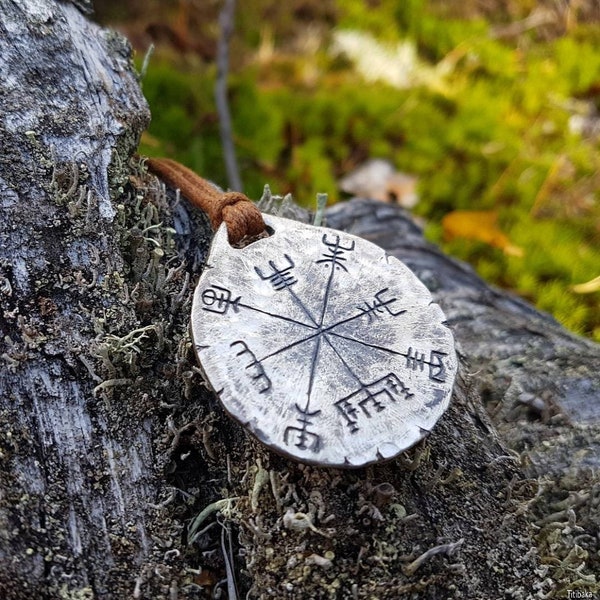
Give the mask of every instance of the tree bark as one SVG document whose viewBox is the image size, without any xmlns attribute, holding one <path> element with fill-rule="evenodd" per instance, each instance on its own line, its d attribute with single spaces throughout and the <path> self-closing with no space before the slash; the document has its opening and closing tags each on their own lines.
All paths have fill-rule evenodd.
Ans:
<svg viewBox="0 0 600 600">
<path fill-rule="evenodd" d="M 400 208 L 357 199 L 329 210 L 328 224 L 372 240 L 413 267 L 445 310 L 459 346 L 461 369 L 450 408 L 426 441 L 390 463 L 352 471 L 303 466 L 270 453 L 227 416 L 200 378 L 187 329 L 191 296 L 211 239 L 207 220 L 149 176 L 133 154 L 149 116 L 124 39 L 89 22 L 74 4 L 45 0 L 5 0 L 0 8 L 0 299 L 0 423 L 0 595 L 5 598 L 282 598 L 526 598 L 559 593 L 566 585 L 591 586 L 598 559 L 600 349 L 564 331 L 556 322 L 514 297 L 486 286 L 468 267 L 445 256 L 423 240 L 420 230 Z"/>
</svg>

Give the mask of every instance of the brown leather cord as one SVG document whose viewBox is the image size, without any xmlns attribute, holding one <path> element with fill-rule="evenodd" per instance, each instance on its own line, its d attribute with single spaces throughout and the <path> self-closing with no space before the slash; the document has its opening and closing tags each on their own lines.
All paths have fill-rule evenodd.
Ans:
<svg viewBox="0 0 600 600">
<path fill-rule="evenodd" d="M 255 237 L 266 231 L 266 227 L 262 215 L 259 210 L 246 195 L 240 192 L 220 192 L 212 184 L 181 164 L 173 160 L 164 158 L 147 158 L 146 163 L 149 170 L 174 189 L 180 189 L 181 193 L 193 204 L 206 213 L 215 231 L 224 221 L 226 225 L 230 244 L 237 245 L 244 237 Z"/>
</svg>

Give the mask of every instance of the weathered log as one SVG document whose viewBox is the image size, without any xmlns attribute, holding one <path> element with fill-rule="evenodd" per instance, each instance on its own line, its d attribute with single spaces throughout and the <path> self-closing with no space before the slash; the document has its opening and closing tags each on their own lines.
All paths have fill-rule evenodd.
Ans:
<svg viewBox="0 0 600 600">
<path fill-rule="evenodd" d="M 303 466 L 270 453 L 227 416 L 198 374 L 187 328 L 191 294 L 206 255 L 210 232 L 206 219 L 157 183 L 132 156 L 149 116 L 123 38 L 89 23 L 74 5 L 42 0 L 7 0 L 0 8 L 0 295 L 0 423 L 0 595 L 5 598 L 180 598 L 240 596 L 272 598 L 534 597 L 570 584 L 589 585 L 598 562 L 598 482 L 592 468 L 598 464 L 600 361 L 599 347 L 565 332 L 556 322 L 519 300 L 484 284 L 471 270 L 426 243 L 408 215 L 395 207 L 358 199 L 330 210 L 328 224 L 368 238 L 408 263 L 436 295 L 455 333 L 462 364 L 451 407 L 427 440 L 395 461 L 352 472 Z M 563 444 L 545 443 L 554 436 Z"/>
</svg>

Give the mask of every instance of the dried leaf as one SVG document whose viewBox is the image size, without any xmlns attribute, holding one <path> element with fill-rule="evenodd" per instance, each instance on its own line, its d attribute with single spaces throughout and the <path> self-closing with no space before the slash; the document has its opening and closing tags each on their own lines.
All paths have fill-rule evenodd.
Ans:
<svg viewBox="0 0 600 600">
<path fill-rule="evenodd" d="M 523 249 L 513 244 L 503 231 L 499 229 L 497 221 L 497 213 L 494 211 L 474 211 L 458 210 L 450 213 L 444 217 L 442 222 L 445 240 L 450 240 L 458 238 L 475 240 L 480 241 L 495 247 L 502 249 L 505 254 L 512 256 L 519 257 L 523 257 Z"/>
<path fill-rule="evenodd" d="M 396 203 L 406 208 L 413 208 L 418 203 L 417 185 L 418 179 L 411 175 L 396 171 L 391 162 L 381 159 L 371 159 L 358 167 L 338 182 L 341 189 L 345 192 L 358 196 L 388 202 Z"/>
</svg>

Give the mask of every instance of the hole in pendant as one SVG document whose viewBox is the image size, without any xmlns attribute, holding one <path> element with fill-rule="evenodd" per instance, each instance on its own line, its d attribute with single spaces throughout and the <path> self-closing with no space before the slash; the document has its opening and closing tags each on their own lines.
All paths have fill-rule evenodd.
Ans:
<svg viewBox="0 0 600 600">
<path fill-rule="evenodd" d="M 265 239 L 272 236 L 276 232 L 273 228 L 266 224 L 264 231 L 256 235 L 252 236 L 245 236 L 238 242 L 234 244 L 230 244 L 233 248 L 238 249 L 242 249 L 261 239 Z"/>
</svg>

